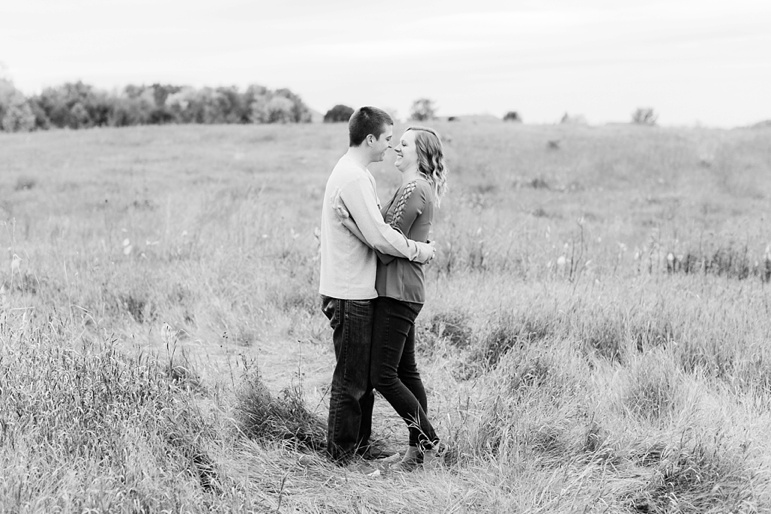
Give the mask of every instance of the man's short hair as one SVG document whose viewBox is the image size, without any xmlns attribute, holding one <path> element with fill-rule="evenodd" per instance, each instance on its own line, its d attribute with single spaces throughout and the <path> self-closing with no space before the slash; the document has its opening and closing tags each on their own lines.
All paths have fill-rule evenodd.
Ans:
<svg viewBox="0 0 771 514">
<path fill-rule="evenodd" d="M 378 139 L 384 131 L 386 125 L 394 125 L 393 120 L 389 114 L 383 110 L 375 107 L 367 106 L 360 108 L 354 112 L 349 121 L 349 143 L 351 147 L 359 147 L 370 133 Z"/>
</svg>

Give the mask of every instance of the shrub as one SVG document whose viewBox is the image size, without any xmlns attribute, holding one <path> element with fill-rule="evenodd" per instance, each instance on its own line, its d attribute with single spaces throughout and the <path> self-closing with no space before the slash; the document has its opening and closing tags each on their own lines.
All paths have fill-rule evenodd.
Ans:
<svg viewBox="0 0 771 514">
<path fill-rule="evenodd" d="M 348 122 L 354 111 L 354 109 L 345 105 L 339 104 L 333 107 L 332 109 L 328 110 L 323 119 L 324 123 L 343 122 Z"/>
<path fill-rule="evenodd" d="M 647 107 L 645 108 L 637 108 L 632 114 L 632 121 L 634 124 L 652 126 L 656 124 L 658 116 L 652 108 Z"/>
<path fill-rule="evenodd" d="M 504 114 L 503 121 L 507 121 L 520 123 L 523 121 L 521 117 L 518 112 L 514 111 L 509 111 L 505 115 Z"/>
</svg>

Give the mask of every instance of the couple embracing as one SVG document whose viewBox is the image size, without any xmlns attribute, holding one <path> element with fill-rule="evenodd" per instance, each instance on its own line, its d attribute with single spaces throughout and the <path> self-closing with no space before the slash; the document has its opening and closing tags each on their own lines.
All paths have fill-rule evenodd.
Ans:
<svg viewBox="0 0 771 514">
<path fill-rule="evenodd" d="M 428 241 L 433 215 L 446 188 L 446 171 L 441 140 L 434 130 L 421 127 L 409 127 L 394 147 L 396 158 L 395 165 L 402 175 L 402 183 L 391 200 L 381 208 L 374 179 L 366 166 L 383 160 L 393 141 L 393 120 L 385 111 L 372 107 L 363 107 L 354 112 L 349 121 L 349 148 L 335 166 L 327 182 L 322 210 L 320 291 L 323 311 L 331 323 L 336 361 L 331 387 L 327 439 L 329 456 L 338 464 L 349 465 L 358 457 L 374 459 L 389 455 L 370 443 L 374 397 L 373 388 L 378 390 L 404 420 L 409 431 L 409 444 L 404 457 L 391 468 L 407 471 L 436 460 L 439 440 L 427 416 L 426 394 L 415 361 L 415 320 L 425 300 L 423 266 L 435 256 L 435 248 Z"/>
</svg>

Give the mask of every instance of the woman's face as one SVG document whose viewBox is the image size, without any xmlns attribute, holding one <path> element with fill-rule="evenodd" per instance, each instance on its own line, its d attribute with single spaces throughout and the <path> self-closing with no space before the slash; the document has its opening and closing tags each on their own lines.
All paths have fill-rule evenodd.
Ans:
<svg viewBox="0 0 771 514">
<path fill-rule="evenodd" d="M 394 149 L 396 156 L 395 165 L 399 170 L 403 172 L 412 168 L 417 169 L 418 158 L 417 153 L 417 149 L 415 143 L 415 132 L 411 130 L 407 130 L 402 136 L 399 143 Z"/>
</svg>

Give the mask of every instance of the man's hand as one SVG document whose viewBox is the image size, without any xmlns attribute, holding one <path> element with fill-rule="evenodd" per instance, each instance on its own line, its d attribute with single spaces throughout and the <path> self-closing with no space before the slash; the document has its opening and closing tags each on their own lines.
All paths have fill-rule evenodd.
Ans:
<svg viewBox="0 0 771 514">
<path fill-rule="evenodd" d="M 415 261 L 420 263 L 425 264 L 431 261 L 436 255 L 436 248 L 433 242 L 425 243 L 416 241 L 415 243 L 418 247 L 419 250 L 419 254 Z"/>
<path fill-rule="evenodd" d="M 344 220 L 350 218 L 350 214 L 345 205 L 342 199 L 341 194 L 342 194 L 341 189 L 337 188 L 335 192 L 332 202 L 332 208 L 336 215 L 340 220 Z"/>
</svg>

